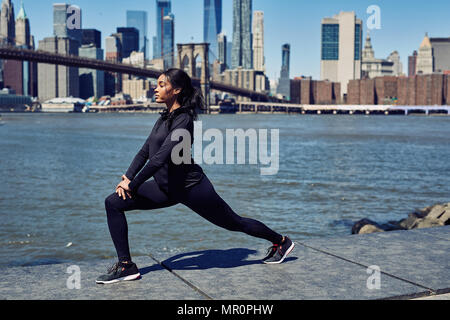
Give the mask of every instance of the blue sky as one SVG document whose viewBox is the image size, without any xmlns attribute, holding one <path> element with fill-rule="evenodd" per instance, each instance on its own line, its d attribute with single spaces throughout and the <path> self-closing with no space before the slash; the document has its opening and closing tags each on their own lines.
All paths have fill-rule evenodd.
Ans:
<svg viewBox="0 0 450 320">
<path fill-rule="evenodd" d="M 385 58 L 394 50 L 398 51 L 404 65 L 404 72 L 407 72 L 407 57 L 419 47 L 426 31 L 432 37 L 450 37 L 450 1 L 445 0 L 316 0 L 253 0 L 253 10 L 263 10 L 265 15 L 265 52 L 268 77 L 273 79 L 279 76 L 281 65 L 281 45 L 289 42 L 291 46 L 291 78 L 302 75 L 311 76 L 315 79 L 320 79 L 320 26 L 322 18 L 332 16 L 342 11 L 354 11 L 359 19 L 363 19 L 364 39 L 367 31 L 366 21 L 370 18 L 367 9 L 370 5 L 378 5 L 381 10 L 381 29 L 371 31 L 372 43 L 377 58 Z M 104 48 L 104 38 L 114 32 L 117 26 L 126 26 L 126 10 L 144 10 L 148 12 L 149 20 L 149 39 L 155 34 L 156 25 L 155 0 L 75 0 L 66 2 L 79 6 L 82 10 L 83 28 L 95 28 L 101 30 Z M 175 43 L 203 41 L 203 0 L 172 0 L 172 10 L 175 16 Z M 32 34 L 36 37 L 36 47 L 39 40 L 52 35 L 53 29 L 53 18 L 52 3 L 63 2 L 63 0 L 23 0 L 26 12 L 30 20 Z M 223 28 L 231 42 L 232 32 L 232 0 L 223 0 Z M 13 0 L 16 16 L 20 7 L 20 0 Z"/>
</svg>

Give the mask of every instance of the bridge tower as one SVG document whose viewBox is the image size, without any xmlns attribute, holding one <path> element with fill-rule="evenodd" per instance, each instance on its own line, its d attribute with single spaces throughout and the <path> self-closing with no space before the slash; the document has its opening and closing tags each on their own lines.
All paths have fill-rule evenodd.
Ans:
<svg viewBox="0 0 450 320">
<path fill-rule="evenodd" d="M 206 107 L 206 112 L 210 114 L 210 89 L 209 58 L 209 43 L 190 43 L 186 44 L 177 44 L 178 54 L 178 68 L 179 68 L 187 72 L 190 77 L 199 78 L 200 80 L 200 85 L 203 95 L 205 99 Z M 197 67 L 197 59 L 201 58 L 201 69 Z"/>
</svg>

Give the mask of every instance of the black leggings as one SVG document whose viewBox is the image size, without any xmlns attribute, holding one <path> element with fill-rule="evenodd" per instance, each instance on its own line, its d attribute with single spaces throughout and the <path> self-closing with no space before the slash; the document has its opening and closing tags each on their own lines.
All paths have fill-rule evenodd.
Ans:
<svg viewBox="0 0 450 320">
<path fill-rule="evenodd" d="M 200 183 L 179 193 L 174 197 L 169 196 L 161 190 L 155 181 L 151 180 L 146 182 L 140 186 L 137 192 L 131 199 L 127 196 L 125 201 L 117 193 L 113 193 L 105 199 L 105 205 L 109 230 L 120 261 L 131 261 L 131 258 L 128 239 L 128 226 L 124 212 L 135 210 L 149 210 L 169 207 L 182 203 L 207 220 L 216 225 L 231 231 L 243 232 L 249 235 L 267 240 L 275 244 L 279 244 L 282 240 L 282 236 L 272 230 L 262 223 L 252 219 L 241 217 L 234 212 L 231 208 L 216 192 L 208 177 L 204 176 Z"/>
</svg>

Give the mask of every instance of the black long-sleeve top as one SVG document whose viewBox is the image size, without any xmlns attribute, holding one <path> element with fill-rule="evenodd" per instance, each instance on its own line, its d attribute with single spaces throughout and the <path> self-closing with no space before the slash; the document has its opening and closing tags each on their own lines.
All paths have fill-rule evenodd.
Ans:
<svg viewBox="0 0 450 320">
<path fill-rule="evenodd" d="M 174 164 L 171 158 L 172 150 L 175 146 L 181 142 L 182 138 L 172 142 L 172 133 L 178 129 L 185 129 L 190 133 L 191 141 L 191 147 L 194 142 L 194 131 L 193 118 L 186 108 L 182 107 L 170 113 L 166 110 L 157 121 L 150 135 L 139 152 L 138 152 L 126 173 L 127 178 L 131 180 L 129 187 L 132 192 L 136 192 L 139 187 L 145 182 L 153 177 L 161 189 L 167 193 L 175 192 L 181 188 L 188 188 L 198 183 L 202 179 L 204 174 L 202 168 L 196 164 L 192 158 L 190 164 L 183 163 L 178 165 Z"/>
</svg>

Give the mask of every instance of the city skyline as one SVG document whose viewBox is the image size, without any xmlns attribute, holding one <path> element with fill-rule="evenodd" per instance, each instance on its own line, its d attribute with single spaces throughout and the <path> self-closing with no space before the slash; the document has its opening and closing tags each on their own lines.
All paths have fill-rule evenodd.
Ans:
<svg viewBox="0 0 450 320">
<path fill-rule="evenodd" d="M 348 1 L 340 3 L 324 0 L 312 4 L 296 0 L 285 0 L 277 6 L 266 0 L 253 0 L 253 11 L 259 10 L 265 12 L 265 51 L 267 75 L 270 79 L 278 79 L 281 68 L 280 46 L 284 43 L 291 43 L 291 78 L 303 75 L 320 79 L 320 24 L 322 18 L 335 15 L 342 11 L 354 11 L 357 17 L 363 21 L 363 40 L 367 32 L 367 22 L 371 15 L 366 12 L 370 5 L 379 5 L 381 12 L 381 29 L 371 30 L 372 44 L 379 57 L 386 57 L 395 50 L 399 52 L 402 64 L 408 66 L 408 56 L 418 49 L 426 32 L 432 37 L 450 37 L 445 31 L 450 29 L 450 23 L 445 17 L 446 8 L 450 9 L 450 3 L 443 1 L 435 1 L 433 6 L 429 7 L 419 1 L 390 3 L 386 1 Z M 147 1 L 146 6 L 142 5 L 142 1 L 130 0 L 125 7 L 122 2 L 117 0 L 109 1 L 106 7 L 104 1 L 92 2 L 82 0 L 67 3 L 80 6 L 83 13 L 83 28 L 99 29 L 102 33 L 102 48 L 105 48 L 105 38 L 114 32 L 117 27 L 126 26 L 126 10 L 140 10 L 148 12 L 148 34 L 150 38 L 156 35 L 155 24 L 155 1 Z M 203 18 L 203 8 L 204 0 L 191 0 L 187 6 L 185 1 L 172 0 L 172 11 L 176 17 L 177 23 L 175 29 L 175 43 L 203 42 L 203 19 L 197 19 L 194 25 L 189 20 L 195 13 Z M 53 25 L 52 20 L 53 1 L 42 0 L 38 3 L 28 0 L 24 0 L 24 5 L 31 24 L 31 32 L 35 37 L 35 43 L 52 34 Z M 232 1 L 223 1 L 223 30 L 230 40 L 232 37 Z M 20 0 L 12 0 L 17 12 L 20 7 Z M 289 6 L 291 10 L 279 10 Z M 36 23 L 36 21 L 48 21 L 48 23 Z"/>
</svg>

